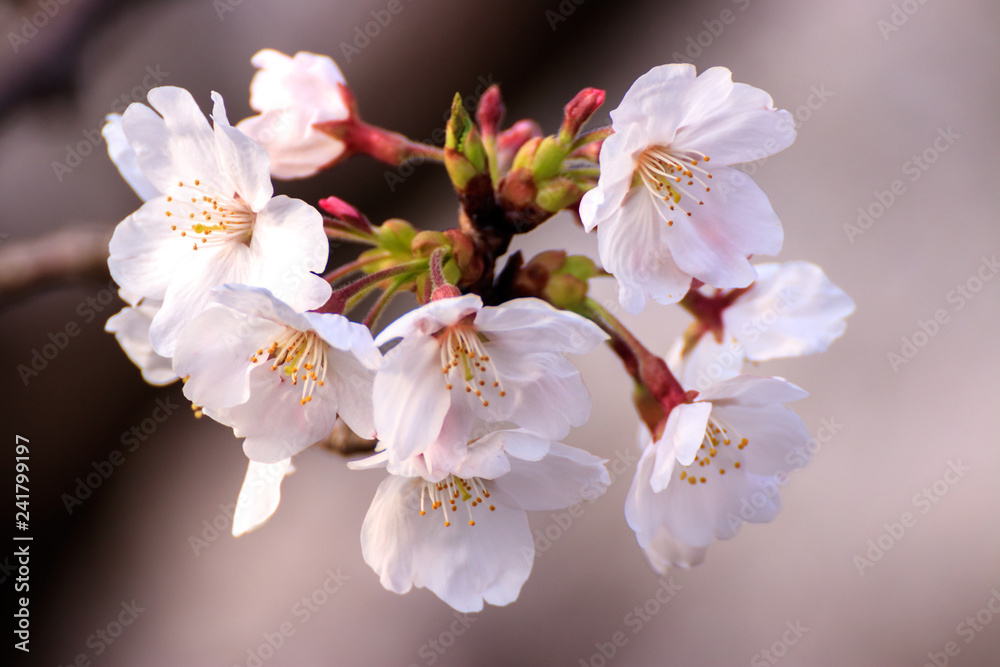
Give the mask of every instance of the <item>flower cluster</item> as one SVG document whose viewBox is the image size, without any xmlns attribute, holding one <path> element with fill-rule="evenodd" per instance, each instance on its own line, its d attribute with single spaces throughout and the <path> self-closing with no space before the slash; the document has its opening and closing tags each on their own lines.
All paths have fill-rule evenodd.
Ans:
<svg viewBox="0 0 1000 667">
<path fill-rule="evenodd" d="M 128 305 L 106 324 L 150 384 L 181 381 L 194 410 L 232 428 L 250 462 L 232 525 L 234 536 L 256 528 L 274 514 L 295 454 L 338 433 L 371 454 L 348 467 L 385 470 L 361 530 L 362 554 L 385 588 L 399 593 L 425 587 L 456 609 L 465 612 L 514 602 L 529 575 L 535 552 L 525 511 L 558 509 L 599 497 L 612 482 L 601 458 L 561 442 L 590 418 L 591 396 L 571 358 L 607 343 L 635 382 L 642 454 L 626 503 L 625 517 L 654 568 L 698 563 L 713 540 L 731 538 L 744 521 L 769 521 L 778 509 L 775 478 L 791 468 L 789 454 L 809 441 L 805 425 L 784 404 L 807 395 L 787 380 L 742 374 L 744 363 L 823 351 L 841 332 L 854 303 L 812 263 L 750 264 L 751 255 L 779 252 L 783 230 L 764 193 L 734 166 L 787 148 L 794 138 L 793 124 L 764 91 L 732 81 L 730 71 L 717 67 L 697 75 L 692 65 L 658 66 L 637 80 L 611 115 L 612 126 L 582 131 L 604 100 L 604 91 L 586 87 L 565 106 L 562 126 L 551 136 L 528 118 L 503 128 L 504 108 L 496 85 L 485 92 L 471 117 L 456 95 L 443 149 L 365 123 L 342 74 L 330 58 L 306 52 L 290 57 L 269 48 L 254 55 L 250 105 L 258 114 L 231 126 L 221 97 L 213 92 L 211 122 L 183 88 L 160 87 L 105 125 L 109 155 L 144 203 L 118 226 L 110 244 L 109 267 Z M 333 196 L 313 205 L 275 193 L 271 179 L 313 178 L 354 154 L 398 166 L 413 158 L 442 165 L 462 204 L 458 226 L 444 231 L 418 230 L 401 218 L 375 224 L 349 204 Z M 590 280 L 617 279 L 621 308 L 637 315 L 649 300 L 682 306 L 695 320 L 665 361 L 647 350 L 609 309 L 588 296 Z M 511 241 L 562 212 L 574 213 L 587 231 L 597 230 L 597 259 L 550 250 L 527 261 L 508 250 Z M 330 239 L 367 246 L 355 260 L 328 268 Z M 412 293 L 417 307 L 379 329 L 379 319 L 391 299 Z M 751 498 L 753 513 L 740 512 Z"/>
</svg>

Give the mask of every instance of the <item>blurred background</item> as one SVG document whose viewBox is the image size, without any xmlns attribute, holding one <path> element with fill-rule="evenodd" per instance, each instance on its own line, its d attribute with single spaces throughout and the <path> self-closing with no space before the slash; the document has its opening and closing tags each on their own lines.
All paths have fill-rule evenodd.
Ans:
<svg viewBox="0 0 1000 667">
<path fill-rule="evenodd" d="M 565 101 L 585 85 L 607 89 L 607 103 L 591 125 L 602 124 L 633 80 L 653 66 L 678 61 L 731 67 L 735 80 L 763 88 L 798 119 L 799 138 L 790 149 L 752 170 L 784 223 L 787 238 L 780 259 L 815 261 L 858 302 L 845 336 L 822 356 L 762 364 L 757 373 L 785 376 L 812 393 L 795 407 L 816 438 L 815 459 L 783 488 L 784 509 L 772 524 L 746 526 L 735 540 L 714 545 L 704 565 L 660 577 L 650 569 L 622 515 L 634 464 L 635 419 L 626 378 L 607 349 L 578 360 L 594 398 L 594 417 L 566 440 L 619 463 L 609 492 L 571 521 L 544 511 L 530 517 L 545 542 L 518 601 L 461 617 L 424 589 L 400 596 L 384 591 L 358 548 L 360 527 L 381 472 L 349 472 L 337 454 L 308 449 L 284 484 L 281 506 L 269 524 L 237 540 L 230 537 L 231 511 L 247 466 L 238 441 L 218 423 L 193 419 L 178 387 L 148 387 L 103 325 L 122 306 L 101 272 L 44 286 L 0 304 L 0 383 L 6 478 L 17 434 L 30 439 L 31 649 L 17 664 L 44 665 L 752 665 L 1000 665 L 1000 472 L 998 219 L 1000 71 L 1000 5 L 990 0 L 855 0 L 833 3 L 760 0 L 599 3 L 595 0 L 516 0 L 488 3 L 400 0 L 402 12 L 371 29 L 388 2 L 225 0 L 139 2 L 31 0 L 0 5 L 0 249 L 67 226 L 109 229 L 139 205 L 108 159 L 99 134 L 105 114 L 142 99 L 151 85 L 183 85 L 208 111 L 212 89 L 223 93 L 232 121 L 249 115 L 250 58 L 259 48 L 326 53 L 338 60 L 369 121 L 425 140 L 441 127 L 453 93 L 474 97 L 490 83 L 501 83 L 510 121 L 529 116 L 554 133 Z M 277 190 L 311 202 L 335 193 L 378 220 L 399 215 L 423 227 L 452 227 L 457 205 L 443 172 L 428 165 L 405 175 L 362 157 L 307 182 L 276 183 Z M 553 246 L 596 255 L 596 244 L 565 216 L 517 242 L 527 255 Z M 653 306 L 628 322 L 661 354 L 687 324 L 677 309 Z M 14 598 L 15 545 L 0 549 L 4 593 Z M 36 374 L 22 372 L 45 345 L 64 343 Z"/>
</svg>

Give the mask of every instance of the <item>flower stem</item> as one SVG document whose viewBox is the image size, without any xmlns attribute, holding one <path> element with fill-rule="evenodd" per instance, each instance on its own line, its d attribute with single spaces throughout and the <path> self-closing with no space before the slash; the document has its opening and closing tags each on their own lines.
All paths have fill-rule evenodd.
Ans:
<svg viewBox="0 0 1000 667">
<path fill-rule="evenodd" d="M 397 293 L 401 286 L 409 280 L 409 276 L 397 276 L 386 290 L 381 294 L 364 319 L 363 324 L 372 329 L 384 309 Z"/>
<path fill-rule="evenodd" d="M 582 314 L 606 331 L 612 339 L 608 342 L 622 360 L 627 370 L 637 383 L 661 404 L 667 415 L 673 407 L 686 401 L 686 392 L 663 360 L 649 351 L 613 314 L 589 296 L 584 303 Z"/>
<path fill-rule="evenodd" d="M 316 312 L 341 314 L 357 303 L 369 290 L 375 288 L 380 281 L 397 276 L 405 276 L 408 280 L 427 270 L 429 263 L 427 259 L 419 259 L 414 261 L 397 265 L 363 277 L 342 287 L 335 289 L 327 302 L 320 308 Z"/>
<path fill-rule="evenodd" d="M 613 129 L 609 125 L 608 127 L 598 128 L 585 133 L 577 138 L 572 144 L 570 148 L 570 153 L 574 152 L 580 148 L 596 141 L 600 141 L 605 139 L 613 134 Z"/>
<path fill-rule="evenodd" d="M 353 261 L 343 265 L 323 276 L 331 284 L 353 272 L 361 270 L 369 264 L 388 259 L 392 256 L 391 252 L 386 252 L 373 255 L 367 257 L 359 258 Z"/>
</svg>

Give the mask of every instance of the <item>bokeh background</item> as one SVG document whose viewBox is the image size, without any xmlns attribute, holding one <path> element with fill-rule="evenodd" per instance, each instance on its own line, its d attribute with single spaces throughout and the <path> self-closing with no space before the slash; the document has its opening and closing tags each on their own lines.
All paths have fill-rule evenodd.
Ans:
<svg viewBox="0 0 1000 667">
<path fill-rule="evenodd" d="M 1000 428 L 997 192 L 1000 148 L 1000 5 L 990 0 L 846 0 L 838 3 L 773 0 L 648 1 L 514 0 L 493 3 L 411 0 L 366 43 L 354 39 L 388 3 L 233 0 L 121 2 L 33 0 L 0 6 L 0 248 L 70 225 L 113 225 L 139 205 L 94 138 L 106 113 L 143 98 L 151 82 L 187 87 L 207 111 L 211 89 L 223 93 L 233 121 L 248 115 L 249 57 L 261 47 L 327 53 L 339 61 L 368 120 L 424 140 L 441 126 L 452 95 L 474 96 L 487 83 L 501 83 L 510 120 L 531 116 L 555 132 L 564 102 L 585 85 L 606 88 L 609 102 L 594 121 L 602 123 L 633 80 L 654 65 L 680 60 L 732 68 L 736 80 L 763 88 L 798 118 L 798 141 L 753 171 L 786 226 L 782 260 L 814 260 L 858 302 L 845 336 L 824 355 L 761 365 L 757 372 L 787 377 L 812 393 L 795 407 L 818 440 L 814 461 L 783 488 L 784 509 L 772 524 L 746 526 L 735 540 L 714 545 L 704 565 L 661 578 L 649 568 L 622 516 L 634 463 L 634 420 L 627 381 L 606 349 L 578 361 L 594 396 L 594 417 L 566 441 L 628 465 L 604 496 L 563 529 L 552 512 L 532 515 L 532 528 L 553 535 L 516 603 L 462 618 L 423 589 L 401 597 L 383 590 L 361 557 L 358 534 L 380 473 L 350 473 L 338 455 L 310 449 L 298 457 L 278 511 L 266 526 L 237 540 L 229 536 L 230 512 L 246 469 L 239 443 L 225 427 L 192 417 L 178 387 L 149 388 L 102 325 L 120 306 L 102 275 L 48 286 L 0 305 L 0 374 L 4 480 L 10 480 L 15 434 L 31 443 L 31 653 L 17 658 L 29 665 L 746 665 L 1000 665 Z M 428 165 L 390 187 L 386 167 L 359 157 L 309 182 L 277 183 L 277 190 L 312 201 L 336 193 L 378 220 L 400 215 L 420 226 L 444 228 L 455 223 L 455 198 L 440 170 Z M 553 246 L 595 254 L 595 241 L 562 217 L 518 242 L 529 253 Z M 676 308 L 652 307 L 629 323 L 661 354 L 686 324 Z M 38 375 L 25 382 L 17 368 L 70 323 L 81 330 Z M 82 503 L 66 505 L 79 483 L 113 457 L 122 462 Z M 12 598 L 16 567 L 10 542 L 0 550 L 4 595 Z M 48 7 L 54 14 L 35 33 L 23 21 Z M 667 604 L 651 602 L 667 583 L 676 591 Z M 138 442 L 122 438 L 143 423 L 151 432 Z M 176 406 L 162 422 L 151 421 L 159 404 Z"/>
</svg>

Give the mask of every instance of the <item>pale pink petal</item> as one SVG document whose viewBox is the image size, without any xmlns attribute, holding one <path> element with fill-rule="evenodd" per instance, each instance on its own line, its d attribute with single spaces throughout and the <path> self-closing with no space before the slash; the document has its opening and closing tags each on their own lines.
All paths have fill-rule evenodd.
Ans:
<svg viewBox="0 0 1000 667">
<path fill-rule="evenodd" d="M 515 600 L 530 572 L 534 554 L 533 542 L 524 511 L 512 506 L 501 490 L 494 491 L 491 501 L 497 508 L 492 512 L 475 512 L 482 515 L 472 527 L 462 520 L 445 527 L 441 513 L 430 512 L 420 517 L 412 499 L 422 481 L 391 476 L 380 485 L 362 527 L 362 550 L 365 560 L 379 576 L 383 587 L 398 593 L 405 593 L 413 587 L 427 588 L 459 612 L 480 611 L 485 603 L 504 606 Z"/>
<path fill-rule="evenodd" d="M 510 458 L 510 473 L 495 480 L 496 488 L 504 490 L 523 510 L 554 510 L 568 507 L 585 499 L 593 499 L 603 494 L 611 482 L 610 477 L 603 460 L 583 450 L 553 441 L 546 456 L 538 461 L 526 461 L 516 458 Z"/>
<path fill-rule="evenodd" d="M 405 339 L 388 352 L 374 381 L 374 418 L 378 437 L 389 450 L 392 460 L 402 460 L 416 454 L 434 442 L 441 430 L 451 399 L 442 377 L 440 359 L 440 346 L 436 340 L 428 336 L 413 336 Z"/>
<path fill-rule="evenodd" d="M 232 534 L 237 537 L 260 526 L 274 513 L 280 502 L 280 486 L 285 475 L 294 471 L 290 458 L 270 464 L 250 461 L 245 479 L 240 491 L 233 518 Z"/>
</svg>

